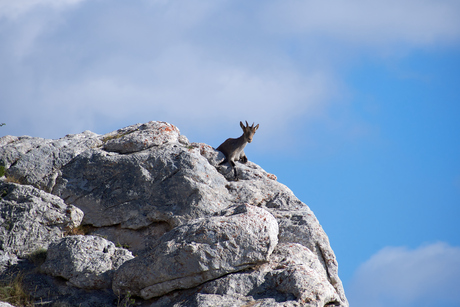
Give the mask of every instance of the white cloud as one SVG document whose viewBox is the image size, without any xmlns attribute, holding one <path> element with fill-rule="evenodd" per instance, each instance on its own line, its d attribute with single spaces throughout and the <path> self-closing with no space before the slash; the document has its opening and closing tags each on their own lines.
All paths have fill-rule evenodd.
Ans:
<svg viewBox="0 0 460 307">
<path fill-rule="evenodd" d="M 118 58 L 118 64 L 130 70 L 132 75 L 126 76 L 117 72 L 110 74 L 103 70 L 97 70 L 71 84 L 54 78 L 42 81 L 37 92 L 38 104 L 22 113 L 31 119 L 38 113 L 43 114 L 47 122 L 59 121 L 58 113 L 66 116 L 59 125 L 65 124 L 69 130 L 94 129 L 95 124 L 81 119 L 87 116 L 90 121 L 102 114 L 106 117 L 115 119 L 130 118 L 136 121 L 156 120 L 167 119 L 187 130 L 193 130 L 194 126 L 201 126 L 206 129 L 228 122 L 237 128 L 240 120 L 256 121 L 263 126 L 266 133 L 272 132 L 276 135 L 293 128 L 285 125 L 291 119 L 296 119 L 296 115 L 315 111 L 319 103 L 325 100 L 331 90 L 329 76 L 313 72 L 309 75 L 301 75 L 295 71 L 279 70 L 275 73 L 262 73 L 243 67 L 235 67 L 221 63 L 207 63 L 184 45 L 160 58 L 147 63 L 133 70 L 129 60 Z M 210 129 L 209 135 L 216 133 L 218 129 Z M 143 79 L 138 82 L 133 82 L 132 77 Z M 279 125 L 270 125 L 278 120 Z M 72 127 L 66 125 L 76 125 Z"/>
<path fill-rule="evenodd" d="M 121 125 L 153 119 L 168 120 L 186 130 L 212 132 L 210 125 L 233 127 L 242 119 L 259 122 L 272 136 L 287 140 L 284 136 L 292 130 L 291 121 L 301 118 L 305 120 L 328 107 L 331 98 L 344 94 L 337 67 L 350 60 L 350 54 L 342 53 L 343 41 L 353 41 L 356 46 L 367 45 L 375 39 L 384 44 L 400 41 L 421 44 L 449 39 L 458 40 L 458 20 L 452 17 L 459 10 L 455 1 L 399 1 L 384 2 L 355 0 L 351 1 L 338 0 L 327 6 L 322 2 L 296 1 L 245 2 L 221 1 L 140 1 L 29 0 L 17 1 L 0 0 L 0 66 L 0 102 L 8 120 L 7 130 L 12 129 L 14 134 L 29 134 L 47 137 L 57 137 L 87 129 L 103 132 Z"/>
<path fill-rule="evenodd" d="M 458 41 L 460 34 L 460 2 L 455 0 L 407 0 L 403 1 L 393 0 L 386 1 L 370 0 L 358 0 L 314 1 L 284 0 L 274 2 L 267 12 L 267 20 L 275 16 L 274 28 L 278 28 L 281 34 L 291 33 L 308 35 L 333 39 L 360 46 L 373 45 L 380 47 L 388 45 L 403 44 L 419 46 Z"/>
<path fill-rule="evenodd" d="M 99 124 L 92 121 L 101 116 L 112 119 L 131 118 L 135 121 L 170 119 L 180 127 L 197 128 L 213 131 L 209 126 L 232 122 L 237 128 L 239 120 L 257 121 L 267 130 L 278 134 L 290 129 L 287 125 L 290 120 L 315 109 L 334 91 L 333 76 L 327 71 L 312 70 L 307 73 L 299 71 L 288 62 L 262 50 L 264 46 L 253 46 L 246 50 L 245 28 L 238 33 L 244 42 L 237 46 L 231 39 L 216 46 L 214 41 L 232 33 L 231 29 L 216 33 L 208 32 L 213 26 L 209 19 L 216 9 L 214 4 L 204 2 L 200 5 L 161 3 L 155 3 L 142 7 L 137 4 L 118 2 L 109 7 L 81 8 L 76 18 L 70 11 L 68 19 L 40 15 L 41 30 L 29 31 L 33 24 L 27 28 L 18 25 L 15 33 L 4 33 L 3 39 L 11 42 L 4 51 L 14 65 L 8 64 L 10 70 L 19 75 L 8 78 L 2 101 L 12 101 L 24 111 L 14 115 L 20 123 L 28 123 L 35 133 L 47 136 L 55 130 L 53 137 L 72 132 L 78 132 L 84 124 L 86 129 L 93 129 Z M 270 125 L 275 119 L 279 125 Z M 9 108 L 12 113 L 18 108 Z"/>
<path fill-rule="evenodd" d="M 460 273 L 460 247 L 452 247 L 445 243 L 435 243 L 412 250 L 402 247 L 386 247 L 373 256 L 360 267 L 355 274 L 347 293 L 351 305 L 356 307 L 365 306 L 381 307 L 390 306 L 394 307 L 403 306 L 407 307 L 414 306 L 458 306 L 460 302 L 460 285 L 457 280 Z"/>
</svg>

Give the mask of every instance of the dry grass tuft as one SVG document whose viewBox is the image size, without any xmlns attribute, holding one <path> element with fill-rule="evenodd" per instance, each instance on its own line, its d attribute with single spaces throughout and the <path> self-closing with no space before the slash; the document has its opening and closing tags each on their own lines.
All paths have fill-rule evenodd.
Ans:
<svg viewBox="0 0 460 307">
<path fill-rule="evenodd" d="M 30 307 L 34 305 L 32 300 L 30 296 L 24 291 L 23 284 L 23 275 L 18 273 L 15 277 L 6 282 L 2 281 L 0 283 L 0 301 L 7 302 L 15 306 Z"/>
</svg>

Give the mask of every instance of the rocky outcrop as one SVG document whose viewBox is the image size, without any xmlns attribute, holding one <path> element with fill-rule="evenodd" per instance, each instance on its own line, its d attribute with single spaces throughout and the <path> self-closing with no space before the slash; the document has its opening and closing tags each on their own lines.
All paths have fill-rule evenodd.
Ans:
<svg viewBox="0 0 460 307">
<path fill-rule="evenodd" d="M 48 286 L 60 284 L 52 300 L 70 300 L 59 277 L 65 279 L 67 288 L 100 289 L 90 291 L 110 291 L 114 297 L 139 297 L 145 306 L 241 306 L 247 304 L 263 306 L 348 306 L 338 272 L 336 259 L 327 237 L 312 211 L 272 174 L 266 172 L 255 163 L 236 164 L 239 181 L 234 181 L 230 166 L 218 166 L 225 156 L 204 143 L 190 143 L 175 126 L 161 121 L 130 126 L 101 136 L 88 131 L 56 140 L 9 136 L 0 138 L 0 164 L 5 170 L 2 186 L 8 187 L 8 193 L 0 198 L 2 212 L 9 212 L 13 200 L 20 197 L 9 191 L 16 189 L 21 196 L 42 209 L 28 212 L 24 215 L 49 221 L 50 207 L 64 209 L 59 233 L 40 246 L 49 247 L 47 258 L 40 271 Z M 5 263 L 12 265 L 14 256 L 24 257 L 31 249 L 21 254 L 4 244 L 0 251 Z M 87 236 L 72 236 L 62 239 L 65 229 L 78 226 L 82 221 Z M 129 252 L 113 244 L 130 249 L 137 256 L 131 259 Z M 5 236 L 12 236 L 11 229 L 5 228 Z M 85 306 L 81 298 L 74 300 Z"/>
<path fill-rule="evenodd" d="M 281 243 L 275 249 L 269 261 L 256 268 L 223 277 L 209 282 L 203 285 L 201 291 L 184 299 L 180 306 L 218 306 L 222 297 L 231 298 L 229 306 L 242 306 L 257 301 L 262 306 L 277 306 L 277 302 L 284 302 L 278 306 L 327 306 L 339 306 L 343 304 L 337 299 L 336 290 L 327 279 L 327 275 L 322 264 L 316 255 L 307 248 L 299 244 L 291 243 Z M 167 302 L 162 306 L 168 306 Z M 200 304 L 196 302 L 207 302 Z"/>
<path fill-rule="evenodd" d="M 103 238 L 96 236 L 86 236 L 79 235 L 75 236 L 69 236 L 61 240 L 50 245 L 47 254 L 46 260 L 41 267 L 42 271 L 53 276 L 65 278 L 73 286 L 85 289 L 103 289 L 110 288 L 112 283 L 113 273 L 117 269 L 126 261 L 134 258 L 131 253 L 125 249 L 115 247 L 115 244 Z"/>
<path fill-rule="evenodd" d="M 88 149 L 102 144 L 100 137 L 96 134 L 89 131 L 86 131 L 80 134 L 70 135 L 63 138 L 56 140 L 28 137 L 30 136 L 17 137 L 7 136 L 0 138 L 0 144 L 4 144 L 0 148 L 0 165 L 4 166 L 8 171 L 8 176 L 11 180 L 34 186 L 42 190 L 49 192 L 54 184 L 61 168 L 82 152 Z"/>
<path fill-rule="evenodd" d="M 153 249 L 124 264 L 116 273 L 113 284 L 114 293 L 131 293 L 146 299 L 157 297 L 177 289 L 186 289 L 191 288 L 210 280 L 257 265 L 268 260 L 278 241 L 278 225 L 274 217 L 268 211 L 248 205 L 241 205 L 227 210 L 214 217 L 197 219 L 175 228 L 162 237 Z"/>
<path fill-rule="evenodd" d="M 63 200 L 58 197 L 45 192 L 31 186 L 12 183 L 7 183 L 0 181 L 0 249 L 5 253 L 13 254 L 20 257 L 23 257 L 37 250 L 48 248 L 49 244 L 63 237 L 65 233 L 80 225 L 83 218 L 83 212 L 75 206 L 65 204 Z"/>
</svg>

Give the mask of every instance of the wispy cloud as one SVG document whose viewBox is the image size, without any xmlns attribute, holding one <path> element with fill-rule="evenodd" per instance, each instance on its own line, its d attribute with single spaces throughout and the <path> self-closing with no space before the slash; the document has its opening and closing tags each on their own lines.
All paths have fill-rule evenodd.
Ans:
<svg viewBox="0 0 460 307">
<path fill-rule="evenodd" d="M 15 19 L 28 12 L 35 9 L 40 8 L 64 9 L 77 4 L 86 0 L 20 0 L 16 1 L 4 0 L 0 0 L 0 19 L 3 18 Z"/>
<path fill-rule="evenodd" d="M 343 43 L 354 44 L 359 46 L 374 45 L 379 47 L 397 44 L 427 45 L 432 44 L 450 42 L 459 38 L 460 34 L 460 2 L 453 0 L 432 1 L 434 0 L 419 1 L 415 0 L 401 1 L 394 0 L 384 1 L 355 0 L 351 1 L 340 0 L 332 2 L 287 0 L 274 2 L 267 8 L 267 19 L 275 17 L 274 28 L 278 28 L 283 35 L 287 33 L 301 33 L 307 35 L 337 39 Z"/>
<path fill-rule="evenodd" d="M 287 1 L 234 2 L 226 1 L 110 1 L 72 0 L 10 1 L 0 0 L 0 66 L 0 101 L 11 133 L 57 137 L 87 129 L 104 132 L 120 123 L 140 122 L 153 119 L 170 121 L 188 130 L 213 131 L 208 126 L 231 125 L 242 119 L 259 122 L 275 136 L 285 134 L 291 128 L 290 121 L 326 110 L 332 98 L 344 94 L 338 69 L 354 55 L 337 52 L 352 42 L 355 48 L 377 41 L 382 45 L 399 42 L 420 44 L 459 39 L 459 19 L 452 18 L 459 6 L 456 1 L 394 1 L 382 3 L 375 1 L 335 1 L 332 7 L 319 2 Z"/>
<path fill-rule="evenodd" d="M 351 305 L 358 307 L 363 306 L 373 306 L 377 307 L 391 306 L 395 307 L 402 306 L 441 306 L 448 305 L 457 306 L 460 302 L 460 285 L 457 280 L 460 273 L 460 247 L 453 247 L 443 242 L 423 246 L 413 250 L 402 247 L 386 247 L 373 256 L 358 269 L 352 281 L 347 293 Z"/>
</svg>

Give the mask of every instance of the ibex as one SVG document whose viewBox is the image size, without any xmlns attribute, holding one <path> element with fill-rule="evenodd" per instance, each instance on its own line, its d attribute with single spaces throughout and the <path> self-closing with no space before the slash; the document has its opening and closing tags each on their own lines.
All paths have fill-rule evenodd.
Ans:
<svg viewBox="0 0 460 307">
<path fill-rule="evenodd" d="M 251 143 L 254 135 L 256 131 L 259 127 L 258 123 L 254 128 L 254 123 L 250 127 L 247 122 L 245 127 L 240 120 L 240 125 L 243 130 L 243 135 L 238 138 L 229 138 L 218 147 L 217 150 L 222 152 L 226 157 L 223 161 L 218 164 L 221 165 L 224 163 L 229 162 L 233 168 L 235 180 L 239 180 L 235 166 L 235 162 L 239 161 L 245 164 L 248 160 L 244 152 L 244 148 L 247 143 Z"/>
</svg>

